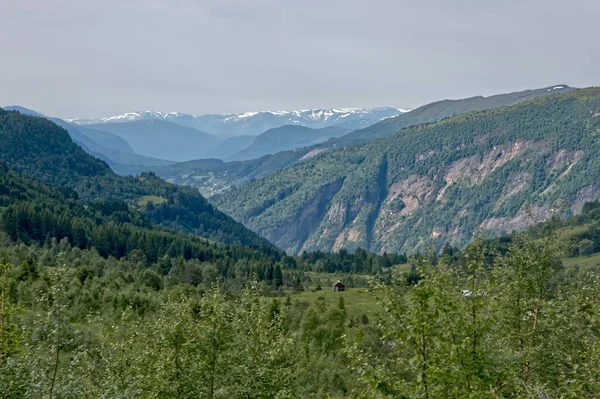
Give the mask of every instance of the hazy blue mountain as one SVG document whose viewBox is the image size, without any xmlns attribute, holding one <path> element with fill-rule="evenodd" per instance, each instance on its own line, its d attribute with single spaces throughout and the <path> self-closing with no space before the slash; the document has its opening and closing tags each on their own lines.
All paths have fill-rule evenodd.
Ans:
<svg viewBox="0 0 600 399">
<path fill-rule="evenodd" d="M 130 153 L 134 153 L 133 149 L 127 141 L 121 137 L 117 135 L 108 132 L 95 129 L 92 129 L 88 127 L 75 125 L 73 124 L 67 124 L 71 128 L 77 128 L 80 132 L 88 137 L 98 144 L 107 149 L 116 150 L 120 152 Z M 52 120 L 56 120 L 53 117 Z"/>
<path fill-rule="evenodd" d="M 382 108 L 361 109 L 361 108 L 295 110 L 289 111 L 271 111 L 251 112 L 236 114 L 218 114 L 194 115 L 172 112 L 166 113 L 151 111 L 136 112 L 96 119 L 72 119 L 68 121 L 78 124 L 88 124 L 125 123 L 135 121 L 161 120 L 173 122 L 183 126 L 190 127 L 216 135 L 227 136 L 258 135 L 270 129 L 287 125 L 295 125 L 304 126 L 316 129 L 336 125 L 352 130 L 367 127 L 384 119 L 396 116 L 406 112 L 406 110 L 386 107 Z"/>
<path fill-rule="evenodd" d="M 249 146 L 255 140 L 256 136 L 252 135 L 245 135 L 243 136 L 239 136 L 229 137 L 220 142 L 212 148 L 207 151 L 204 156 L 208 158 L 219 159 L 226 159 L 243 150 Z"/>
<path fill-rule="evenodd" d="M 333 137 L 339 137 L 349 132 L 349 129 L 339 126 L 332 126 L 318 129 L 314 129 L 302 126 L 287 125 L 277 128 L 271 129 L 256 137 L 252 144 L 243 150 L 227 159 L 233 161 L 253 159 L 263 156 L 302 147 L 305 147 L 325 141 Z"/>
<path fill-rule="evenodd" d="M 136 153 L 151 157 L 179 161 L 201 158 L 209 148 L 213 147 L 218 141 L 216 137 L 208 133 L 191 128 L 182 126 L 165 120 L 153 119 L 119 123 L 104 123 L 93 125 L 86 125 L 86 127 L 109 132 L 117 135 L 127 140 Z"/>
</svg>

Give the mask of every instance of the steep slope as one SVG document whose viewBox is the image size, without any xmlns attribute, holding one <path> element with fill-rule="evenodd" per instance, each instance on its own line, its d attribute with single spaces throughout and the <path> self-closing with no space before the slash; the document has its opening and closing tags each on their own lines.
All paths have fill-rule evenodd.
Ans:
<svg viewBox="0 0 600 399">
<path fill-rule="evenodd" d="M 313 249 L 327 250 L 365 248 L 377 251 L 413 251 L 431 243 L 439 247 L 446 242 L 459 245 L 468 242 L 476 230 L 481 229 L 497 234 L 526 227 L 535 219 L 546 219 L 560 200 L 566 200 L 572 212 L 577 213 L 584 202 L 600 198 L 600 160 L 597 156 L 600 150 L 600 89 L 593 88 L 532 100 L 515 106 L 465 114 L 435 123 L 405 129 L 391 137 L 318 155 L 311 159 L 213 198 L 215 204 L 255 231 L 263 235 L 282 248 L 295 252 Z"/>
<path fill-rule="evenodd" d="M 396 117 L 387 119 L 374 125 L 350 133 L 341 138 L 332 142 L 337 145 L 346 145 L 360 143 L 383 137 L 391 136 L 403 128 L 437 121 L 467 112 L 498 108 L 504 106 L 509 106 L 544 96 L 564 93 L 575 90 L 566 85 L 556 85 L 549 87 L 512 93 L 502 94 L 487 97 L 479 96 L 457 100 L 444 100 L 428 104 Z"/>
<path fill-rule="evenodd" d="M 151 221 L 176 230 L 197 235 L 204 238 L 230 244 L 255 245 L 267 245 L 266 241 L 211 206 L 196 190 L 169 184 L 152 174 L 145 174 L 138 177 L 124 177 L 114 174 L 106 163 L 89 155 L 71 140 L 66 130 L 43 118 L 23 115 L 17 112 L 0 109 L 0 160 L 27 177 L 38 179 L 45 183 L 74 190 L 83 201 L 94 201 L 99 200 L 124 202 L 141 212 Z"/>
<path fill-rule="evenodd" d="M 217 143 L 217 138 L 211 134 L 188 127 L 184 127 L 168 121 L 158 120 L 144 120 L 122 123 L 104 123 L 96 125 L 86 125 L 86 127 L 109 132 L 125 139 L 137 153 L 145 156 L 176 161 L 185 161 L 202 157 L 205 152 Z"/>
<path fill-rule="evenodd" d="M 174 112 L 165 113 L 152 111 L 133 112 L 99 119 L 70 119 L 69 122 L 80 124 L 124 123 L 134 121 L 162 120 L 223 136 L 259 135 L 267 130 L 287 125 L 295 125 L 304 126 L 316 129 L 336 125 L 352 130 L 366 127 L 384 119 L 399 115 L 407 110 L 389 108 L 374 108 L 368 109 L 352 108 L 336 109 L 338 108 L 324 109 L 250 112 L 238 114 L 221 114 L 193 115 Z"/>
<path fill-rule="evenodd" d="M 229 161 L 233 161 L 253 159 L 266 155 L 312 145 L 325 141 L 333 137 L 339 137 L 349 132 L 349 130 L 340 126 L 334 126 L 318 129 L 313 129 L 302 126 L 287 125 L 277 128 L 268 130 L 256 137 L 252 144 L 243 150 L 227 159 Z"/>
</svg>

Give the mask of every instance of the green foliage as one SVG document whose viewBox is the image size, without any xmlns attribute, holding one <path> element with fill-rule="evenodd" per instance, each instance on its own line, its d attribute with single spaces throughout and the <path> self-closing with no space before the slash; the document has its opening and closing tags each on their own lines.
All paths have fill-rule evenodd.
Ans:
<svg viewBox="0 0 600 399">
<path fill-rule="evenodd" d="M 514 235 L 505 249 L 491 250 L 494 242 L 478 240 L 464 251 L 446 249 L 444 256 L 431 255 L 412 260 L 415 279 L 408 279 L 408 267 L 391 267 L 371 282 L 372 297 L 363 289 L 351 288 L 350 274 L 344 278 L 349 288 L 346 292 L 321 291 L 293 294 L 284 300 L 263 297 L 273 284 L 241 279 L 237 274 L 220 276 L 221 284 L 203 277 L 199 283 L 188 284 L 186 270 L 199 268 L 206 277 L 213 265 L 178 259 L 167 276 L 160 276 L 160 262 L 147 266 L 132 258 L 102 258 L 96 251 L 84 250 L 53 240 L 45 247 L 16 244 L 0 234 L 0 243 L 6 251 L 1 289 L 3 332 L 10 331 L 10 340 L 3 334 L 0 397 L 90 397 L 222 398 L 239 397 L 283 398 L 294 397 L 447 397 L 451 398 L 524 397 L 596 397 L 599 393 L 600 281 L 597 275 L 563 269 L 560 261 L 566 246 L 559 243 L 560 231 L 551 231 L 542 239 Z M 20 270 L 36 270 L 22 279 Z M 290 270 L 282 269 L 284 278 Z"/>
<path fill-rule="evenodd" d="M 364 335 L 347 336 L 347 353 L 352 359 L 352 367 L 360 376 L 363 387 L 355 392 L 366 397 L 423 397 L 480 398 L 513 397 L 533 398 L 546 397 L 596 397 L 600 392 L 597 376 L 600 370 L 597 365 L 590 366 L 589 360 L 597 359 L 598 325 L 598 298 L 588 297 L 593 290 L 597 292 L 596 275 L 583 280 L 566 277 L 559 259 L 563 251 L 555 233 L 540 241 L 524 236 L 517 237 L 505 255 L 498 255 L 491 269 L 486 266 L 486 252 L 479 240 L 470 248 L 463 265 L 442 262 L 434 265 L 424 257 L 415 262 L 421 278 L 417 284 L 407 285 L 402 275 L 394 274 L 390 282 L 374 282 L 374 291 L 384 310 L 379 319 L 378 329 L 381 352 L 375 352 L 371 346 L 366 346 Z"/>
</svg>

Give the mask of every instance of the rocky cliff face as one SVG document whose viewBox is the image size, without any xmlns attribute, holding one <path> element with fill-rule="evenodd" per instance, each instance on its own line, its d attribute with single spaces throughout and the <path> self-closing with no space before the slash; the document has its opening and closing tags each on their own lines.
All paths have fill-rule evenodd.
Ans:
<svg viewBox="0 0 600 399">
<path fill-rule="evenodd" d="M 585 202 L 600 199 L 600 162 L 596 154 L 600 153 L 600 89 L 588 89 L 532 101 L 512 107 L 463 115 L 437 123 L 403 130 L 392 137 L 355 147 L 324 153 L 214 199 L 217 206 L 288 251 L 354 249 L 361 247 L 376 251 L 416 251 L 429 244 L 440 247 L 447 242 L 457 245 L 467 243 L 478 229 L 493 234 L 499 234 L 526 227 L 549 217 L 566 201 L 569 213 L 577 213 Z M 279 198 L 273 194 L 275 188 L 287 191 L 285 197 Z M 259 207 L 259 214 L 248 212 Z"/>
</svg>

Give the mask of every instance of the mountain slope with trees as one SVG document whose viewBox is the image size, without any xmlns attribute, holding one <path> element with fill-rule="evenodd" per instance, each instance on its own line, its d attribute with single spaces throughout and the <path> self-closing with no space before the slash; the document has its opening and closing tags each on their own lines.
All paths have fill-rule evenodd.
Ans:
<svg viewBox="0 0 600 399">
<path fill-rule="evenodd" d="M 600 132 L 600 89 L 592 88 L 532 100 L 515 106 L 464 114 L 438 122 L 405 129 L 393 136 L 361 145 L 320 154 L 311 159 L 213 198 L 215 204 L 238 220 L 284 249 L 294 252 L 317 249 L 326 250 L 366 248 L 374 251 L 411 252 L 432 244 L 439 248 L 446 243 L 465 244 L 476 230 L 481 229 L 497 234 L 527 227 L 534 221 L 546 219 L 562 200 L 567 201 L 570 211 L 576 213 L 584 203 L 600 198 L 600 163 L 596 155 L 600 149 L 597 137 Z"/>
<path fill-rule="evenodd" d="M 596 398 L 600 393 L 600 278 L 597 272 L 564 266 L 561 257 L 592 253 L 599 245 L 599 202 L 583 204 L 580 216 L 566 221 L 566 229 L 574 228 L 572 245 L 567 246 L 556 219 L 525 233 L 496 240 L 477 239 L 463 251 L 446 244 L 440 254 L 430 253 L 407 260 L 405 256 L 342 250 L 334 254 L 314 252 L 292 257 L 270 246 L 247 246 L 220 244 L 157 225 L 154 211 L 164 197 L 194 202 L 199 196 L 184 200 L 177 188 L 147 173 L 135 179 L 115 176 L 103 162 L 88 156 L 68 138 L 67 132 L 46 120 L 0 110 L 0 144 L 10 147 L 0 153 L 16 169 L 58 185 L 49 187 L 0 163 L 0 398 L 156 397 L 165 398 L 382 398 L 386 397 L 509 398 Z M 487 148 L 482 143 L 503 148 L 499 136 L 522 137 L 537 143 L 547 138 L 547 147 L 529 147 L 547 156 L 543 170 L 563 181 L 575 171 L 583 184 L 598 177 L 598 166 L 584 152 L 574 159 L 567 156 L 582 139 L 593 155 L 600 130 L 600 91 L 586 90 L 571 95 L 496 113 L 473 114 L 415 130 L 425 147 L 433 144 L 459 151 L 444 158 L 449 162 Z M 314 272 L 344 272 L 345 292 L 326 292 L 316 283 L 336 276 Z M 509 128 L 472 139 L 480 148 L 463 145 L 470 135 L 495 128 L 502 120 Z M 407 166 L 409 159 L 392 158 L 394 152 L 386 152 L 386 172 L 397 162 Z M 168 201 L 168 212 L 177 212 L 176 201 Z M 584 158 L 589 175 L 576 168 Z M 329 194 L 325 189 L 318 200 L 322 205 Z M 150 186 L 158 190 L 139 198 Z M 376 274 L 366 282 L 363 273 Z M 435 165 L 424 164 L 424 174 Z M 528 151 L 526 163 L 536 157 Z M 380 168 L 376 178 L 386 177 Z"/>
<path fill-rule="evenodd" d="M 133 171 L 138 172 L 147 171 L 149 166 L 163 166 L 175 163 L 174 162 L 140 155 L 135 153 L 127 141 L 120 136 L 107 132 L 90 128 L 85 126 L 72 124 L 58 118 L 48 117 L 37 112 L 20 106 L 11 106 L 4 109 L 9 110 L 17 111 L 24 115 L 35 116 L 47 119 L 68 131 L 73 141 L 84 149 L 89 154 L 95 157 L 103 160 L 116 172 L 120 174 L 129 174 Z"/>
<path fill-rule="evenodd" d="M 167 183 L 152 174 L 145 174 L 137 177 L 116 175 L 106 163 L 89 155 L 73 142 L 66 130 L 43 118 L 23 115 L 14 111 L 5 111 L 0 108 L 0 159 L 20 173 L 48 184 L 69 188 L 76 191 L 83 201 L 103 200 L 124 202 L 130 206 L 141 211 L 152 221 L 179 231 L 198 235 L 204 238 L 226 243 L 249 245 L 269 245 L 268 242 L 210 205 L 196 190 Z"/>
</svg>

